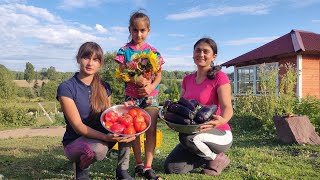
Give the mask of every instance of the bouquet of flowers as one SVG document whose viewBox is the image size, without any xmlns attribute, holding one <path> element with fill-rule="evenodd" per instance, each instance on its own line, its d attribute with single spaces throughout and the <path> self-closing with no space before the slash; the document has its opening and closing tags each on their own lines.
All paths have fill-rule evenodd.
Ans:
<svg viewBox="0 0 320 180">
<path fill-rule="evenodd" d="M 134 54 L 131 58 L 131 59 L 126 65 L 126 69 L 125 69 L 121 72 L 117 67 L 116 72 L 116 77 L 121 79 L 126 82 L 130 81 L 130 77 L 132 77 L 136 78 L 141 75 L 145 78 L 149 80 L 154 80 L 156 76 L 154 75 L 161 70 L 161 63 L 157 55 L 151 51 L 148 52 L 150 53 L 143 52 Z"/>
</svg>

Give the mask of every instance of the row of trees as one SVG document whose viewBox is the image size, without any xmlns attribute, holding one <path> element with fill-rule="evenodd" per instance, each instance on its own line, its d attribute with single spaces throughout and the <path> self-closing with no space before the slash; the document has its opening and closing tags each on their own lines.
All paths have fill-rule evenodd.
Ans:
<svg viewBox="0 0 320 180">
<path fill-rule="evenodd" d="M 72 76 L 75 72 L 57 72 L 54 67 L 44 68 L 40 71 L 36 71 L 33 65 L 29 62 L 27 62 L 24 72 L 16 72 L 8 70 L 4 65 L 0 65 L 0 98 L 5 99 L 13 99 L 16 97 L 25 97 L 30 100 L 34 98 L 39 97 L 45 100 L 55 100 L 56 90 L 59 84 Z M 119 103 L 124 101 L 124 83 L 121 81 L 115 78 L 115 68 L 119 65 L 113 60 L 115 56 L 115 52 L 107 52 L 104 56 L 104 61 L 105 65 L 101 71 L 101 75 L 105 81 L 107 81 L 111 86 L 113 90 L 113 103 Z M 177 99 L 179 95 L 181 83 L 182 78 L 189 72 L 177 71 L 171 71 L 171 72 L 163 70 L 162 73 L 162 81 L 160 86 L 159 101 L 160 103 L 169 98 L 172 99 Z M 25 80 L 33 85 L 33 87 L 23 88 L 16 85 L 12 80 Z M 40 84 L 39 80 L 49 80 L 45 83 L 43 82 Z"/>
<path fill-rule="evenodd" d="M 15 79 L 18 80 L 25 80 L 30 83 L 31 81 L 36 80 L 43 80 L 60 81 L 66 79 L 72 75 L 74 73 L 70 72 L 66 72 L 68 73 L 62 72 L 57 72 L 55 68 L 56 67 L 51 66 L 48 68 L 42 68 L 39 72 L 38 70 L 37 72 L 32 64 L 33 63 L 27 62 L 26 65 L 24 72 L 13 72 L 15 75 Z"/>
<path fill-rule="evenodd" d="M 57 73 L 56 77 L 60 77 L 60 79 L 50 80 L 45 83 L 40 84 L 38 77 L 37 79 L 39 73 L 34 71 L 33 65 L 31 63 L 27 63 L 25 72 L 14 72 L 9 70 L 4 66 L 0 64 L 0 98 L 4 100 L 8 100 L 13 99 L 20 97 L 24 97 L 30 100 L 37 97 L 40 97 L 46 100 L 54 100 L 57 88 L 59 83 L 68 78 L 69 78 L 71 73 Z M 20 87 L 15 84 L 12 80 L 21 80 L 16 77 L 24 77 L 29 82 L 33 82 L 33 87 Z M 37 77 L 31 80 L 30 77 Z"/>
<path fill-rule="evenodd" d="M 47 100 L 55 100 L 56 90 L 59 84 L 72 76 L 75 72 L 57 72 L 55 67 L 43 68 L 39 71 L 36 71 L 33 65 L 29 62 L 27 62 L 24 72 L 18 72 L 10 71 L 4 66 L 0 64 L 0 98 L 7 99 L 17 96 L 18 97 L 26 97 L 30 99 L 37 97 L 40 97 Z M 111 86 L 113 90 L 113 103 L 118 103 L 123 102 L 124 98 L 124 83 L 115 77 L 115 70 L 118 66 L 114 59 L 116 52 L 107 52 L 104 56 L 104 66 L 101 72 L 103 79 L 108 82 Z M 161 103 L 168 99 L 178 99 L 180 92 L 181 81 L 186 74 L 191 72 L 177 71 L 168 71 L 162 70 L 162 80 L 160 85 L 159 102 Z M 12 82 L 14 79 L 19 80 L 25 80 L 30 83 L 33 83 L 33 87 L 29 88 L 22 88 L 18 87 Z M 47 80 L 46 83 L 39 84 L 39 80 Z"/>
</svg>

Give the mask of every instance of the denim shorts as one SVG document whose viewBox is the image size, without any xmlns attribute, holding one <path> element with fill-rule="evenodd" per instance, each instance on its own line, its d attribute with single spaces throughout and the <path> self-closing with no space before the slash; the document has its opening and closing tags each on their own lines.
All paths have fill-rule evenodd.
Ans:
<svg viewBox="0 0 320 180">
<path fill-rule="evenodd" d="M 151 108 L 154 109 L 158 109 L 159 104 L 158 100 L 158 96 L 152 96 L 140 98 L 135 98 L 130 96 L 126 96 L 125 99 L 125 101 L 132 101 L 132 100 L 134 101 L 134 105 L 139 107 L 143 109 L 147 109 Z"/>
</svg>

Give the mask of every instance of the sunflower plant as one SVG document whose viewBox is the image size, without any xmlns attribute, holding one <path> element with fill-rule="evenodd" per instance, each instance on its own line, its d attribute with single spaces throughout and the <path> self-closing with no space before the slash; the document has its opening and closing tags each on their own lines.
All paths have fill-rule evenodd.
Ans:
<svg viewBox="0 0 320 180">
<path fill-rule="evenodd" d="M 141 75 L 145 78 L 149 80 L 154 80 L 156 76 L 156 73 L 160 71 L 161 69 L 161 65 L 157 55 L 151 51 L 150 50 L 147 54 L 146 52 L 137 53 L 132 56 L 130 61 L 126 64 L 126 69 L 125 69 L 121 72 L 119 68 L 116 68 L 116 77 L 123 80 L 123 81 L 128 82 L 130 81 L 130 77 L 134 77 L 134 79 Z"/>
</svg>

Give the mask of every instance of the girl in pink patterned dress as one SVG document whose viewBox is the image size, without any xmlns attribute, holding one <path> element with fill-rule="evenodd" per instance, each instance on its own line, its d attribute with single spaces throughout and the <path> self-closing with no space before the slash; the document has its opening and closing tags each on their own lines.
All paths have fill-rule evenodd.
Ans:
<svg viewBox="0 0 320 180">
<path fill-rule="evenodd" d="M 156 128 L 158 116 L 158 100 L 159 84 L 161 80 L 161 70 L 152 76 L 156 77 L 151 81 L 145 78 L 141 75 L 137 77 L 130 77 L 130 81 L 125 83 L 125 89 L 126 101 L 135 100 L 135 104 L 144 109 L 148 112 L 151 117 L 151 126 L 146 132 L 145 155 L 145 159 L 143 164 L 141 155 L 140 138 L 138 137 L 133 141 L 132 145 L 136 163 L 135 171 L 136 175 L 143 177 L 146 179 L 160 179 L 160 177 L 156 175 L 152 168 L 152 164 L 156 142 Z M 150 30 L 150 21 L 148 16 L 143 13 L 138 11 L 132 14 L 130 18 L 129 25 L 129 29 L 131 41 L 121 48 L 119 50 L 115 58 L 115 60 L 119 65 L 121 72 L 125 69 L 128 63 L 129 63 L 133 54 L 143 52 L 147 53 L 151 51 L 156 54 L 162 66 L 164 62 L 159 52 L 153 47 L 147 43 L 146 44 L 146 39 L 149 34 Z"/>
</svg>

